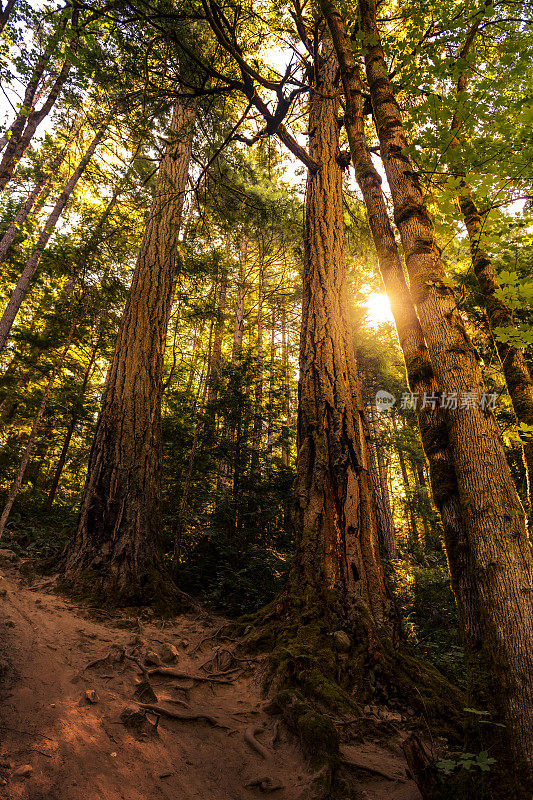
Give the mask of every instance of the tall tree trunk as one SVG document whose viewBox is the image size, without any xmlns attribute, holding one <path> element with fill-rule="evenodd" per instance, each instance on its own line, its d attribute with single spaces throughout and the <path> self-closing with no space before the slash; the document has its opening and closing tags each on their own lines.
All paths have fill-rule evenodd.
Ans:
<svg viewBox="0 0 533 800">
<path fill-rule="evenodd" d="M 374 443 L 377 465 L 377 474 L 379 489 L 379 495 L 381 499 L 381 519 L 383 540 L 386 552 L 390 558 L 396 558 L 398 555 L 398 551 L 389 495 L 387 475 L 383 451 L 383 444 L 380 425 L 375 401 L 375 397 L 372 397 L 369 406 L 370 425 L 374 435 Z"/>
<path fill-rule="evenodd" d="M 374 620 L 389 624 L 391 617 L 391 606 L 379 556 L 375 500 L 369 468 L 369 455 L 365 438 L 366 426 L 361 390 L 358 379 L 347 306 L 347 284 L 343 234 L 342 175 L 339 163 L 338 92 L 335 83 L 337 64 L 335 58 L 323 59 L 317 55 L 314 90 L 310 94 L 309 121 L 309 154 L 319 165 L 319 170 L 308 173 L 306 192 L 305 235 L 298 424 L 297 437 L 298 445 L 294 521 L 297 548 L 292 572 L 291 593 L 300 592 L 313 604 L 325 608 L 335 623 L 360 632 L 361 622 L 358 605 L 362 603 Z"/>
<path fill-rule="evenodd" d="M 377 458 L 374 446 L 369 445 L 368 449 L 369 455 L 369 470 L 376 500 L 378 538 L 383 545 L 385 545 L 385 536 L 384 532 L 386 527 L 385 511 L 381 491 L 380 477 L 378 472 L 377 463 Z M 369 437 L 369 442 L 372 440 Z"/>
<path fill-rule="evenodd" d="M 213 345 L 211 353 L 211 360 L 209 372 L 209 381 L 207 401 L 210 407 L 216 402 L 220 385 L 220 373 L 223 337 L 225 324 L 224 316 L 226 307 L 228 279 L 227 267 L 224 266 L 221 273 L 218 289 L 217 298 L 216 318 L 214 332 Z"/>
<path fill-rule="evenodd" d="M 67 154 L 78 131 L 76 129 L 70 136 L 64 147 L 59 151 L 51 162 L 49 169 L 37 183 L 25 202 L 17 213 L 13 221 L 9 226 L 0 241 L 0 264 L 4 261 L 10 246 L 35 204 L 51 177 L 55 175 L 63 162 Z"/>
<path fill-rule="evenodd" d="M 91 451 L 76 536 L 66 559 L 66 578 L 76 586 L 85 585 L 90 592 L 118 602 L 147 602 L 158 597 L 167 584 L 161 577 L 161 565 L 157 545 L 161 460 L 161 442 L 160 419 L 164 350 L 179 257 L 179 232 L 190 159 L 195 107 L 185 101 L 178 101 L 174 107 L 170 139 L 161 162 L 155 193 L 137 261 L 130 292 L 120 327 Z"/>
<path fill-rule="evenodd" d="M 424 541 L 421 545 L 421 549 L 422 555 L 425 551 L 430 538 L 430 529 L 428 519 L 431 508 L 426 488 L 421 482 L 420 477 L 420 466 L 414 458 L 410 457 L 409 461 L 413 475 L 416 489 L 416 494 L 418 510 L 418 515 L 422 523 L 424 531 Z"/>
<path fill-rule="evenodd" d="M 201 347 L 199 347 L 204 325 L 202 324 L 202 329 L 197 333 L 195 328 L 192 344 L 191 353 L 191 358 L 185 394 L 187 398 L 191 396 L 194 379 L 196 375 L 196 367 L 198 359 L 198 353 Z"/>
<path fill-rule="evenodd" d="M 263 244 L 260 240 L 259 245 L 259 269 L 257 333 L 257 355 L 255 385 L 254 410 L 254 421 L 252 439 L 251 475 L 260 477 L 260 455 L 263 421 L 263 377 L 264 365 L 263 342 L 263 305 L 264 283 L 264 261 Z"/>
<path fill-rule="evenodd" d="M 4 135 L 0 139 L 0 151 L 11 141 L 14 141 L 13 151 L 20 139 L 28 119 L 29 113 L 33 112 L 35 104 L 38 100 L 39 87 L 45 71 L 59 40 L 63 35 L 68 21 L 66 16 L 63 16 L 58 25 L 57 29 L 50 38 L 44 50 L 38 57 L 29 80 L 26 86 L 21 108 L 19 112 Z"/>
<path fill-rule="evenodd" d="M 409 524 L 409 529 L 412 540 L 416 545 L 420 544 L 419 534 L 412 502 L 412 491 L 410 483 L 404 453 L 399 441 L 397 441 L 396 450 L 400 467 L 406 502 L 406 508 Z M 398 433 L 398 428 L 394 415 L 392 418 L 394 430 Z"/>
<path fill-rule="evenodd" d="M 47 511 L 51 510 L 53 505 L 64 467 L 66 462 L 69 446 L 80 416 L 78 411 L 74 408 L 71 414 L 70 420 L 50 487 L 45 507 Z M 79 394 L 79 402 L 83 400 L 88 383 L 100 344 L 101 336 L 99 336 L 94 346 L 86 369 L 83 378 Z"/>
<path fill-rule="evenodd" d="M 486 314 L 491 334 L 497 350 L 506 384 L 517 420 L 533 427 L 533 382 L 523 350 L 499 339 L 496 331 L 498 327 L 516 329 L 511 308 L 498 296 L 499 286 L 491 259 L 486 246 L 482 218 L 473 196 L 463 168 L 454 171 L 455 177 L 460 179 L 458 191 L 458 201 L 468 235 L 473 268 L 478 284 L 481 302 Z M 461 146 L 458 136 L 462 123 L 462 117 L 459 111 L 464 104 L 467 88 L 466 74 L 463 69 L 458 79 L 456 91 L 459 106 L 454 114 L 451 124 L 453 137 L 449 147 L 457 152 Z M 533 515 L 533 438 L 524 440 L 523 445 L 526 467 L 529 510 Z M 466 40 L 458 55 L 459 59 L 465 59 L 471 49 L 482 18 L 481 14 L 468 31 Z"/>
<path fill-rule="evenodd" d="M 287 315 L 285 303 L 285 298 L 283 298 L 281 313 L 281 355 L 282 377 L 282 420 L 281 443 L 281 458 L 283 466 L 288 467 L 290 462 L 289 435 L 290 395 L 289 368 L 289 360 L 288 356 L 289 348 L 289 341 L 287 323 Z"/>
<path fill-rule="evenodd" d="M 63 189 L 53 209 L 48 218 L 31 255 L 13 292 L 0 321 L 0 352 L 4 347 L 13 323 L 29 288 L 32 279 L 36 271 L 49 240 L 62 213 L 76 185 L 105 134 L 110 121 L 106 121 L 99 129 L 71 177 Z"/>
<path fill-rule="evenodd" d="M 274 298 L 272 298 L 271 317 L 270 345 L 269 382 L 268 397 L 267 418 L 267 452 L 266 457 L 268 474 L 271 475 L 272 467 L 274 444 L 274 413 L 275 359 L 276 345 L 275 341 L 276 325 L 276 317 L 274 305 Z"/>
<path fill-rule="evenodd" d="M 52 42 L 43 55 L 38 61 L 31 80 L 26 89 L 23 106 L 26 111 L 20 114 L 9 129 L 11 133 L 0 161 L 0 193 L 4 191 L 16 168 L 30 144 L 33 137 L 39 125 L 47 117 L 55 103 L 68 77 L 72 65 L 71 56 L 66 58 L 59 73 L 53 83 L 47 97 L 39 110 L 34 108 L 35 96 L 39 82 L 50 59 L 50 55 L 57 43 L 55 35 Z M 72 34 L 68 46 L 72 55 L 76 55 L 79 38 L 78 23 L 79 11 L 74 3 L 71 20 Z M 64 26 L 58 30 L 63 31 Z"/>
<path fill-rule="evenodd" d="M 186 509 L 194 472 L 194 464 L 198 447 L 201 427 L 201 419 L 205 408 L 210 380 L 210 369 L 212 356 L 213 336 L 214 327 L 212 323 L 210 331 L 207 356 L 206 356 L 204 368 L 195 400 L 193 412 L 194 418 L 194 433 L 189 455 L 187 470 L 183 484 L 182 493 L 178 509 L 179 513 L 179 519 L 174 534 L 174 544 L 173 553 L 176 564 L 179 556 L 179 551 L 184 525 L 183 515 Z"/>
<path fill-rule="evenodd" d="M 4 29 L 10 15 L 17 1 L 18 0 L 7 0 L 7 1 L 1 10 L 0 15 L 0 33 Z"/>
<path fill-rule="evenodd" d="M 232 366 L 230 388 L 240 392 L 240 371 L 242 360 L 242 352 L 244 329 L 244 316 L 246 291 L 245 276 L 248 244 L 246 239 L 243 235 L 240 245 L 239 266 L 239 278 L 237 288 L 237 292 L 232 353 Z M 234 398 L 233 405 L 227 411 L 221 436 L 222 451 L 217 486 L 218 491 L 227 491 L 232 484 L 232 465 L 235 459 L 234 447 L 235 443 L 235 433 L 240 415 L 240 399 Z"/>
<path fill-rule="evenodd" d="M 82 249 L 74 264 L 72 273 L 62 288 L 59 295 L 54 308 L 54 315 L 56 315 L 61 307 L 70 297 L 82 273 L 90 264 L 91 257 L 97 249 L 101 241 L 101 236 L 107 222 L 120 196 L 122 190 L 129 176 L 139 148 L 137 148 L 122 178 L 114 189 L 112 196 Z M 18 405 L 18 399 L 5 396 L 0 403 L 0 420 L 5 421 L 12 418 Z M 31 379 L 34 372 L 34 366 L 37 362 L 39 357 L 39 350 L 34 358 L 18 379 L 16 383 L 17 390 L 23 389 Z M 51 335 L 53 323 L 51 318 L 48 318 L 40 333 L 41 340 L 45 340 Z M 16 370 L 20 355 L 16 354 L 13 358 L 9 368 L 13 366 Z M 36 320 L 40 319 L 40 314 L 35 314 L 32 326 L 34 330 Z"/>
<path fill-rule="evenodd" d="M 26 469 L 30 459 L 43 416 L 46 410 L 49 397 L 57 376 L 63 365 L 66 356 L 71 346 L 72 340 L 78 321 L 76 316 L 73 322 L 65 345 L 59 358 L 56 363 L 50 376 L 42 398 L 40 405 L 33 423 L 32 429 L 16 476 L 11 488 L 4 508 L 0 520 L 0 537 L 2 536 L 5 526 L 10 514 L 13 505 L 20 490 Z"/>
<path fill-rule="evenodd" d="M 533 674 L 533 633 L 531 595 L 533 580 L 533 553 L 527 537 L 523 509 L 514 485 L 494 415 L 479 402 L 485 391 L 476 353 L 465 329 L 452 292 L 446 284 L 446 276 L 431 220 L 415 173 L 406 152 L 408 143 L 404 133 L 400 110 L 393 94 L 376 20 L 375 3 L 359 0 L 362 32 L 365 36 L 365 64 L 382 158 L 390 189 L 416 307 L 439 388 L 448 396 L 477 397 L 477 401 L 461 403 L 461 408 L 445 410 L 468 544 L 469 565 L 479 592 L 483 643 L 476 672 L 477 688 L 498 721 L 507 727 L 503 736 L 498 728 L 490 732 L 501 759 L 502 773 L 498 792 L 522 797 L 533 789 L 533 684 L 527 676 Z"/>
<path fill-rule="evenodd" d="M 453 589 L 457 602 L 459 618 L 468 661 L 473 671 L 478 659 L 478 651 L 481 646 L 481 629 L 478 593 L 469 565 L 467 536 L 462 514 L 457 481 L 444 413 L 437 404 L 423 403 L 423 398 L 435 396 L 438 390 L 424 337 L 406 281 L 395 238 L 381 187 L 381 178 L 372 161 L 365 138 L 363 109 L 364 103 L 359 70 L 340 15 L 332 4 L 326 6 L 328 23 L 339 59 L 346 98 L 345 123 L 357 180 L 364 199 L 383 281 L 389 298 L 403 355 L 424 449 L 430 465 L 430 479 L 435 502 L 441 514 Z"/>
<path fill-rule="evenodd" d="M 245 284 L 248 244 L 246 237 L 243 236 L 240 248 L 239 273 L 239 279 L 237 293 L 237 299 L 234 329 L 234 336 L 232 352 L 232 365 L 237 369 L 241 366 L 242 360 L 242 352 L 244 329 L 244 319 L 246 288 Z"/>
</svg>

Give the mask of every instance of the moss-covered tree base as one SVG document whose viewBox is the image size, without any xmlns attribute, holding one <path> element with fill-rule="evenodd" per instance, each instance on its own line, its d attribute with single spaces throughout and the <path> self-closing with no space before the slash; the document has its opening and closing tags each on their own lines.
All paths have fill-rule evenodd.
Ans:
<svg viewBox="0 0 533 800">
<path fill-rule="evenodd" d="M 443 734 L 459 743 L 463 709 L 465 702 L 461 692 L 431 666 L 419 661 L 410 654 L 407 645 L 393 642 L 388 631 L 377 626 L 362 605 L 355 604 L 344 614 L 334 598 L 308 592 L 303 598 L 288 593 L 259 613 L 242 618 L 234 627 L 247 651 L 270 653 L 264 678 L 266 693 L 272 698 L 271 709 L 280 714 L 299 740 L 306 755 L 318 775 L 316 790 L 317 797 L 342 798 L 358 797 L 357 790 L 343 762 L 339 748 L 348 731 L 357 731 L 364 736 L 364 706 L 370 703 L 411 712 L 412 719 L 420 719 L 424 734 Z M 361 720 L 361 726 L 345 726 L 346 718 Z"/>
<path fill-rule="evenodd" d="M 90 568 L 70 569 L 56 581 L 57 591 L 79 600 L 86 601 L 109 608 L 149 607 L 158 615 L 168 617 L 184 611 L 190 611 L 194 606 L 194 601 L 179 590 L 165 570 L 154 567 L 135 575 L 128 571 L 99 566 L 99 569 Z"/>
</svg>

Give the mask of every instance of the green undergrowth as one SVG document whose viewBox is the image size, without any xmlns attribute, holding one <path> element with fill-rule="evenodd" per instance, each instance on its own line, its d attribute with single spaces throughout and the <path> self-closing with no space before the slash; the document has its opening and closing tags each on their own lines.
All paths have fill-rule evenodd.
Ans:
<svg viewBox="0 0 533 800">
<path fill-rule="evenodd" d="M 57 507 L 46 513 L 37 502 L 27 502 L 14 507 L 2 536 L 2 547 L 7 547 L 25 558 L 42 559 L 51 558 L 59 555 L 66 545 L 76 524 L 77 514 L 74 510 Z"/>
</svg>

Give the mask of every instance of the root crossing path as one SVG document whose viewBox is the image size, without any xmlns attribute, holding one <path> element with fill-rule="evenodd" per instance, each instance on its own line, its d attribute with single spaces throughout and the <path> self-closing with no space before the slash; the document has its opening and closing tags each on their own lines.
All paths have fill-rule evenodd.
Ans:
<svg viewBox="0 0 533 800">
<path fill-rule="evenodd" d="M 246 800 L 266 796 L 287 800 L 307 800 L 313 796 L 313 776 L 292 734 L 266 710 L 261 692 L 260 663 L 244 661 L 233 654 L 231 642 L 210 638 L 224 622 L 207 616 L 184 615 L 172 621 L 121 619 L 100 610 L 83 608 L 53 594 L 44 582 L 31 586 L 20 576 L 14 563 L 0 567 L 0 799 L 5 800 L 224 800 Z M 360 761 L 361 800 L 419 800 L 420 794 L 405 774 L 405 763 L 395 748 L 366 742 L 351 755 Z"/>
</svg>

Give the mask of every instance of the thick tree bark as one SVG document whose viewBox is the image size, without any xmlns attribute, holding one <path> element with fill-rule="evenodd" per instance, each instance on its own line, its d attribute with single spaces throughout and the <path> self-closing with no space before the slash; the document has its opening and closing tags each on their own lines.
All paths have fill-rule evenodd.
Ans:
<svg viewBox="0 0 533 800">
<path fill-rule="evenodd" d="M 458 191 L 458 201 L 468 235 L 473 268 L 478 284 L 481 303 L 485 311 L 492 337 L 497 350 L 506 384 L 517 420 L 533 427 L 533 382 L 523 350 L 499 339 L 494 330 L 499 327 L 516 328 L 512 311 L 498 295 L 499 285 L 490 256 L 486 247 L 482 218 L 465 175 L 464 169 L 454 171 L 455 177 L 460 179 Z M 526 466 L 529 503 L 529 512 L 533 514 L 533 439 L 522 442 Z M 465 59 L 472 46 L 482 18 L 481 16 L 469 29 L 465 42 L 459 53 L 459 58 Z M 463 121 L 457 109 L 451 123 L 452 138 L 450 148 L 456 151 L 460 149 L 459 132 Z M 464 70 L 459 77 L 456 90 L 459 106 L 463 106 L 467 85 L 466 74 Z"/>
<path fill-rule="evenodd" d="M 20 113 L 10 128 L 11 134 L 3 152 L 0 162 L 0 193 L 4 191 L 16 168 L 30 144 L 33 137 L 38 127 L 50 112 L 67 80 L 72 64 L 70 57 L 66 58 L 59 73 L 55 79 L 43 104 L 39 110 L 34 108 L 35 97 L 38 86 L 56 43 L 55 35 L 49 47 L 38 61 L 31 79 L 26 89 L 23 105 L 26 110 L 31 109 L 29 113 Z M 72 11 L 72 35 L 68 46 L 72 55 L 77 53 L 79 37 L 78 22 L 79 12 L 75 5 Z M 60 33 L 65 28 L 63 24 Z"/>
<path fill-rule="evenodd" d="M 357 180 L 364 198 L 381 273 L 394 317 L 400 345 L 404 356 L 409 386 L 413 395 L 423 446 L 430 465 L 430 479 L 435 502 L 441 514 L 452 585 L 457 602 L 459 618 L 465 644 L 468 662 L 474 667 L 477 663 L 481 639 L 480 614 L 477 588 L 469 567 L 468 544 L 445 417 L 439 404 L 423 403 L 423 398 L 438 395 L 438 389 L 420 323 L 407 285 L 394 234 L 385 203 L 379 174 L 373 163 L 365 138 L 363 110 L 364 104 L 360 75 L 341 17 L 332 3 L 327 3 L 325 11 L 340 64 L 345 94 L 345 123 Z"/>
<path fill-rule="evenodd" d="M 64 147 L 59 151 L 51 162 L 49 167 L 49 171 L 37 182 L 34 188 L 16 215 L 13 221 L 7 229 L 0 241 L 0 264 L 4 261 L 10 246 L 24 223 L 51 177 L 55 175 L 63 162 L 71 146 L 74 139 L 77 134 L 77 129 L 69 138 Z"/>
<path fill-rule="evenodd" d="M 533 684 L 528 676 L 533 675 L 533 612 L 531 600 L 533 581 L 533 553 L 526 534 L 524 514 L 512 478 L 494 415 L 480 402 L 485 390 L 476 352 L 466 332 L 452 292 L 446 285 L 446 276 L 431 220 L 415 173 L 406 152 L 407 145 L 400 110 L 392 91 L 376 20 L 375 3 L 359 0 L 367 76 L 383 162 L 391 192 L 414 299 L 438 386 L 448 397 L 455 392 L 459 396 L 476 397 L 478 401 L 461 403 L 459 408 L 445 410 L 468 544 L 469 565 L 478 588 L 482 642 L 476 675 L 495 720 L 506 726 L 505 735 L 498 729 L 492 731 L 503 769 L 500 791 L 522 796 L 533 788 Z"/>
<path fill-rule="evenodd" d="M 75 585 L 118 602 L 146 602 L 158 600 L 163 581 L 157 546 L 161 459 L 160 417 L 164 350 L 179 257 L 179 232 L 190 158 L 195 109 L 192 104 L 177 102 L 174 108 L 170 140 L 162 159 L 155 193 L 135 269 L 130 292 L 120 327 L 90 456 L 76 536 L 66 559 L 66 579 Z"/>
<path fill-rule="evenodd" d="M 325 608 L 341 624 L 355 631 L 361 627 L 361 605 L 376 623 L 390 624 L 392 610 L 379 556 L 375 501 L 369 467 L 364 408 L 357 372 L 347 308 L 346 267 L 344 258 L 342 194 L 342 175 L 339 163 L 338 94 L 334 81 L 337 68 L 336 59 L 317 57 L 314 86 L 310 96 L 309 119 L 309 156 L 320 165 L 318 171 L 308 174 L 306 193 L 305 244 L 300 362 L 297 469 L 294 520 L 297 547 L 290 591 L 308 596 L 328 597 Z"/>
<path fill-rule="evenodd" d="M 63 189 L 53 209 L 48 218 L 31 255 L 13 292 L 0 321 L 0 351 L 4 347 L 13 323 L 30 286 L 31 281 L 40 262 L 49 240 L 62 213 L 79 179 L 90 161 L 100 142 L 106 133 L 109 124 L 107 120 L 99 129 L 77 167 Z"/>
</svg>

